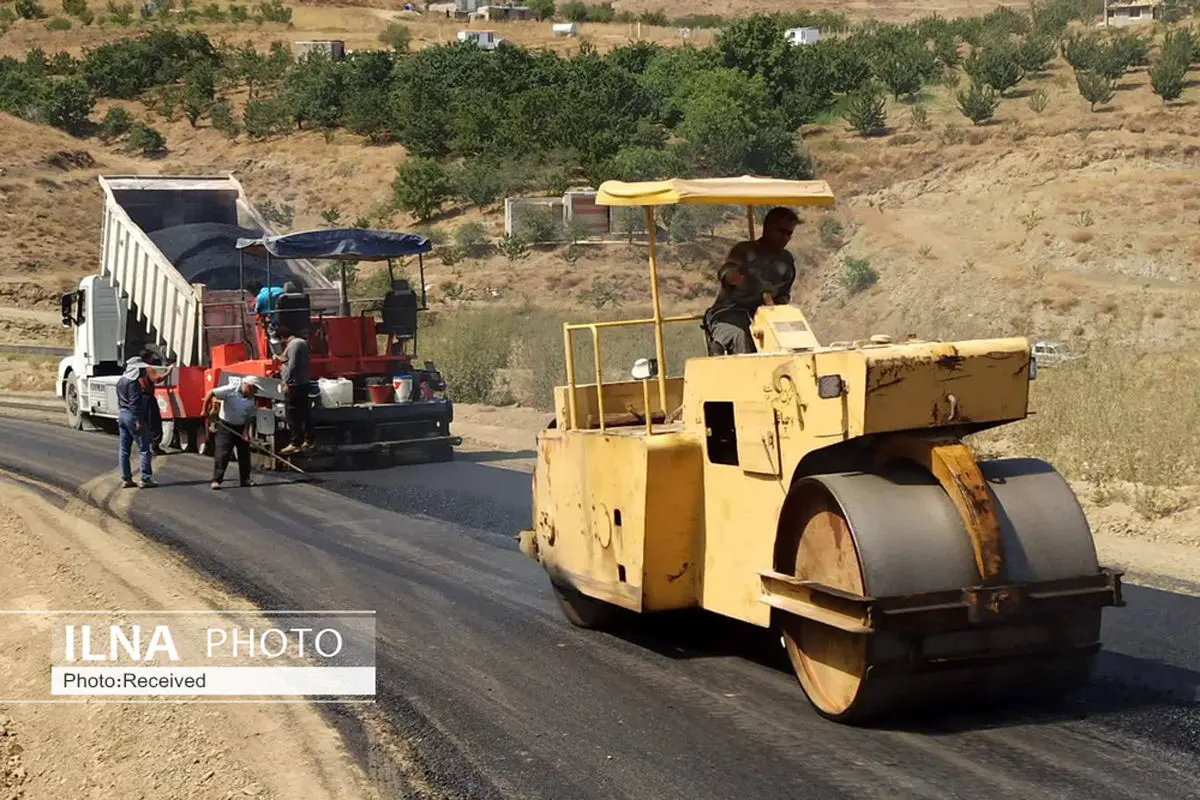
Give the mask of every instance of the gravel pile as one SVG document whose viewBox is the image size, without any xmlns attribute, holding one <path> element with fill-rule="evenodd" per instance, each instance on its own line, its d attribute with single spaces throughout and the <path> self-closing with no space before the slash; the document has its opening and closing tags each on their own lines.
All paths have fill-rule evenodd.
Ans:
<svg viewBox="0 0 1200 800">
<path fill-rule="evenodd" d="M 170 227 L 148 234 L 152 241 L 190 283 L 200 283 L 213 290 L 239 289 L 239 252 L 236 247 L 237 238 L 254 238 L 262 235 L 261 231 L 220 223 L 198 223 Z M 266 284 L 267 272 L 267 260 L 247 253 L 244 257 L 244 276 L 246 283 L 257 280 Z M 272 259 L 270 267 L 271 284 L 280 285 L 288 279 L 305 288 L 307 283 L 292 270 L 286 261 Z"/>
</svg>

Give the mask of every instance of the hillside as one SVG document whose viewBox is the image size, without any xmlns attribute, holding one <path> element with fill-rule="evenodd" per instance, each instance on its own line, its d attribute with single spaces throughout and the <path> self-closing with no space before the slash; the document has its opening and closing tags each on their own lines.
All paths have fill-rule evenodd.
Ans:
<svg viewBox="0 0 1200 800">
<path fill-rule="evenodd" d="M 829 181 L 840 201 L 831 212 L 807 212 L 791 246 L 801 270 L 796 293 L 825 342 L 882 333 L 940 338 L 1016 335 L 1065 341 L 1089 358 L 1037 381 L 1035 417 L 1016 436 L 984 438 L 990 447 L 1049 456 L 1109 502 L 1127 502 L 1154 518 L 1192 504 L 1185 486 L 1199 469 L 1195 404 L 1174 401 L 1194 394 L 1200 363 L 1193 353 L 1200 317 L 1199 247 L 1187 233 L 1199 218 L 1196 73 L 1187 75 L 1180 98 L 1166 105 L 1153 91 L 1147 68 L 1162 59 L 1163 27 L 1137 28 L 1152 44 L 1147 58 L 1125 68 L 1110 97 L 1092 107 L 1076 86 L 1076 73 L 1058 52 L 999 97 L 993 118 L 976 126 L 960 112 L 955 93 L 969 84 L 962 63 L 922 82 L 913 96 L 886 96 L 884 129 L 869 137 L 853 131 L 841 114 L 852 96 L 845 95 L 800 127 L 799 138 L 815 174 Z M 285 126 L 259 137 L 219 130 L 202 114 L 195 126 L 151 91 L 145 99 L 100 97 L 89 115 L 94 124 L 119 107 L 163 134 L 166 151 L 139 156 L 122 140 L 83 130 L 77 136 L 0 113 L 0 186 L 8 228 L 21 234 L 0 240 L 0 342 L 65 342 L 57 323 L 57 292 L 95 266 L 100 218 L 98 172 L 235 173 L 258 203 L 291 229 L 357 222 L 429 232 L 441 253 L 427 260 L 432 314 L 425 317 L 424 349 L 447 369 L 460 400 L 545 404 L 562 373 L 561 319 L 641 313 L 647 304 L 644 245 L 621 243 L 537 246 L 512 262 L 486 245 L 503 234 L 503 194 L 479 205 L 449 198 L 425 225 L 394 205 L 396 166 L 412 162 L 405 131 L 376 145 L 338 125 L 322 130 Z M 387 23 L 402 18 L 416 52 L 452 38 L 458 23 L 374 7 L 292 6 L 292 23 L 196 24 L 213 38 L 267 53 L 272 43 L 333 36 L 353 47 L 376 48 Z M 733 214 L 710 231 L 702 224 L 662 250 L 664 303 L 670 313 L 698 312 L 713 296 L 711 269 L 745 228 Z M 90 26 L 51 31 L 42 20 L 18 20 L 0 38 L 0 55 L 19 55 L 35 45 L 49 55 L 140 33 L 140 29 Z M 507 161 L 474 160 L 525 187 L 508 193 L 540 193 L 554 153 L 536 153 Z M 510 40 L 530 46 L 550 45 L 564 59 L 587 47 L 582 39 L 550 39 L 548 22 L 494 24 Z M 621 46 L 635 64 L 656 52 L 628 47 L 629 25 L 584 23 L 581 33 L 602 54 Z M 606 349 L 606 375 L 624 374 L 633 358 L 653 352 L 648 336 L 614 336 Z M 692 324 L 670 330 L 671 370 L 702 347 Z M 733 104 L 762 89 L 746 82 L 715 102 L 717 133 Z M 235 82 L 221 90 L 239 119 L 247 110 L 248 88 Z M 678 44 L 676 28 L 642 25 L 643 40 Z M 378 283 L 363 268 L 354 292 L 368 297 Z M 745 131 L 763 137 L 779 119 L 765 115 Z M 674 121 L 670 142 L 653 147 L 674 147 L 690 123 Z M 847 266 L 875 278 L 849 288 Z M 584 104 L 589 126 L 605 123 L 603 113 Z M 403 124 L 444 112 L 436 103 Z M 1016 17 L 999 14 L 989 24 L 1017 25 Z M 707 29 L 692 43 L 703 48 L 714 33 Z M 672 13 L 706 13 L 693 3 Z M 510 123 L 492 114 L 492 132 Z M 588 184 L 576 171 L 565 185 Z M 838 7 L 854 15 L 866 6 Z"/>
</svg>

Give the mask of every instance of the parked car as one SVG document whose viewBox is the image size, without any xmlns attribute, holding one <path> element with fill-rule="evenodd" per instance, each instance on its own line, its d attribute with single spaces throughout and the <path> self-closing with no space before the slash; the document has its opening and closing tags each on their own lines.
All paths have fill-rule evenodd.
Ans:
<svg viewBox="0 0 1200 800">
<path fill-rule="evenodd" d="M 1058 342 L 1046 341 L 1038 341 L 1033 344 L 1032 349 L 1033 358 L 1039 367 L 1053 366 L 1076 360 L 1081 357 L 1077 354 L 1071 353 L 1066 345 Z"/>
</svg>

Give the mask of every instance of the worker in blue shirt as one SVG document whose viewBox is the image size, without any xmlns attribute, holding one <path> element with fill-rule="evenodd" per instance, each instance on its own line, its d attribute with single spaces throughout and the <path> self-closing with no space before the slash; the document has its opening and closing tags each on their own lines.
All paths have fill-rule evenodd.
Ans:
<svg viewBox="0 0 1200 800">
<path fill-rule="evenodd" d="M 259 323 L 266 329 L 269 345 L 274 354 L 278 355 L 281 344 L 276 328 L 276 310 L 279 299 L 285 292 L 284 288 L 275 286 L 263 286 L 262 282 L 254 281 L 249 284 L 247 288 L 256 295 L 255 311 Z"/>
</svg>

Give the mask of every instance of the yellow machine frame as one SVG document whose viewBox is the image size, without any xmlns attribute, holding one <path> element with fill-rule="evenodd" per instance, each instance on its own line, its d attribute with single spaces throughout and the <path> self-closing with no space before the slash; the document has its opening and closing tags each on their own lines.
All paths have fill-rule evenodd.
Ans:
<svg viewBox="0 0 1200 800">
<path fill-rule="evenodd" d="M 746 206 L 750 239 L 755 239 L 755 205 L 832 206 L 835 200 L 827 182 L 743 178 L 602 183 L 598 204 L 646 207 L 652 311 L 651 318 L 563 325 L 567 385 L 555 388 L 555 423 L 540 434 L 533 484 L 533 528 L 520 533 L 521 550 L 544 565 L 568 619 L 583 626 L 603 625 L 617 608 L 643 613 L 698 606 L 757 626 L 780 626 L 804 690 L 821 714 L 846 720 L 921 694 L 912 684 L 901 690 L 883 680 L 916 664 L 972 670 L 1019 654 L 1077 678 L 1077 666 L 1098 649 L 1100 606 L 1121 605 L 1119 573 L 1098 567 L 1089 531 L 1071 492 L 1052 469 L 977 461 L 962 436 L 1026 417 L 1032 358 L 1026 338 L 893 342 L 887 336 L 821 347 L 801 310 L 792 305 L 760 307 L 751 326 L 757 354 L 688 359 L 682 377 L 669 378 L 663 332 L 666 323 L 699 322 L 701 315 L 663 317 L 660 303 L 655 225 L 656 206 L 689 203 Z M 601 334 L 610 328 L 653 325 L 657 371 L 629 381 L 603 382 Z M 590 332 L 596 382 L 578 384 L 573 335 Z M 1027 518 L 1015 486 L 1066 510 L 1061 520 Z M 1010 627 L 1003 647 L 979 629 L 990 624 Z M 919 470 L 917 476 L 882 479 L 874 474 L 902 466 Z M 899 520 L 893 537 L 878 504 L 890 504 Z M 926 518 L 904 535 L 906 520 Z M 1006 547 L 1019 549 L 1020 560 L 1006 557 Z"/>
</svg>

